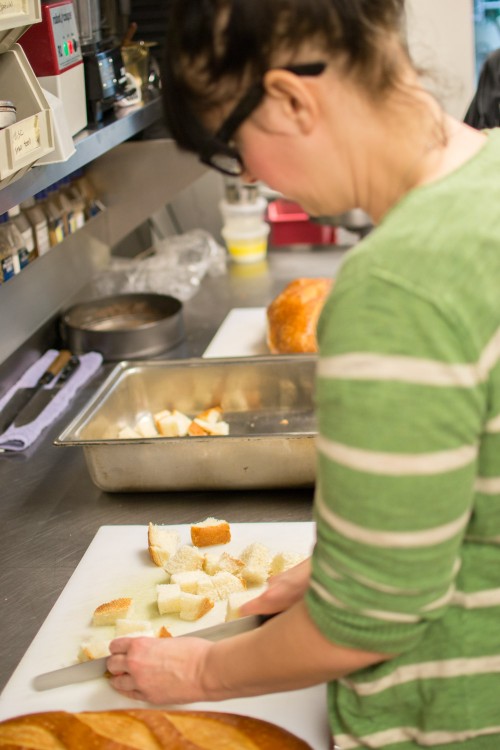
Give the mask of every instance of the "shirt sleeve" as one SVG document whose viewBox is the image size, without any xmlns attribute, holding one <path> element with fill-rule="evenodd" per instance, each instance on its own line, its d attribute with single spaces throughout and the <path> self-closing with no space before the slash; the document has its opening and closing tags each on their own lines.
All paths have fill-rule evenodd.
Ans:
<svg viewBox="0 0 500 750">
<path fill-rule="evenodd" d="M 320 350 L 316 389 L 318 473 L 314 508 L 318 539 L 313 554 L 313 573 L 307 597 L 308 610 L 321 631 L 332 641 L 347 647 L 396 654 L 412 648 L 423 636 L 429 623 L 442 616 L 451 600 L 460 563 L 460 549 L 472 508 L 480 426 L 484 409 L 484 387 L 479 381 L 471 338 L 449 308 L 405 280 L 379 269 L 362 274 L 343 273 L 321 316 L 318 332 Z"/>
</svg>

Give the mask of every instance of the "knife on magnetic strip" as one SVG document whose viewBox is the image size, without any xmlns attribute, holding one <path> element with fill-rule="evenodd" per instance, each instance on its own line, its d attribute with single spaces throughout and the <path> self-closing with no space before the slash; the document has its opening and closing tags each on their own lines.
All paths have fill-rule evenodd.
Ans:
<svg viewBox="0 0 500 750">
<path fill-rule="evenodd" d="M 19 413 L 29 402 L 34 395 L 44 386 L 50 383 L 53 379 L 65 366 L 72 356 L 70 350 L 62 350 L 56 357 L 34 386 L 29 388 L 24 388 L 18 389 L 0 412 L 0 434 L 2 434 L 11 424 Z"/>
<path fill-rule="evenodd" d="M 74 354 L 69 360 L 60 373 L 54 385 L 50 388 L 41 388 L 36 392 L 23 409 L 18 413 L 13 422 L 14 427 L 20 427 L 32 422 L 41 414 L 53 398 L 54 398 L 80 366 L 80 358 Z"/>
<path fill-rule="evenodd" d="M 106 665 L 108 656 L 83 662 L 38 675 L 33 679 L 32 684 L 35 690 L 41 691 L 71 684 L 83 682 L 99 677 L 103 677 L 106 673 Z M 176 637 L 182 637 L 189 636 L 202 638 L 212 641 L 217 641 L 255 629 L 271 617 L 260 615 L 252 615 L 184 634 Z"/>
</svg>

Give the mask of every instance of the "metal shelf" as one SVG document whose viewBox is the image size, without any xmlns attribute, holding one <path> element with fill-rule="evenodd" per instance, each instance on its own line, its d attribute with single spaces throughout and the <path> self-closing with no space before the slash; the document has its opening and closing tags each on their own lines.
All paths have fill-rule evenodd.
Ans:
<svg viewBox="0 0 500 750">
<path fill-rule="evenodd" d="M 25 200 L 76 170 L 81 168 L 113 148 L 161 119 L 161 98 L 157 96 L 147 102 L 127 109 L 118 110 L 112 119 L 95 128 L 83 130 L 75 136 L 74 143 L 76 151 L 67 161 L 55 164 L 32 168 L 19 179 L 0 190 L 0 214 Z"/>
</svg>

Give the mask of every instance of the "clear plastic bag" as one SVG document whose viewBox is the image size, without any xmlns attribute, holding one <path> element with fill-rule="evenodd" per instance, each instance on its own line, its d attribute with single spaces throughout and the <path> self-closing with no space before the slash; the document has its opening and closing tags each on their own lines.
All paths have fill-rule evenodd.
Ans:
<svg viewBox="0 0 500 750">
<path fill-rule="evenodd" d="M 121 293 L 148 292 L 171 295 L 182 301 L 190 299 L 198 290 L 202 280 L 206 274 L 213 276 L 225 274 L 227 254 L 225 249 L 215 241 L 209 233 L 203 230 L 194 230 L 183 234 L 157 240 L 154 247 L 134 259 L 112 258 L 108 267 L 100 274 L 97 282 L 100 293 L 108 295 Z"/>
</svg>

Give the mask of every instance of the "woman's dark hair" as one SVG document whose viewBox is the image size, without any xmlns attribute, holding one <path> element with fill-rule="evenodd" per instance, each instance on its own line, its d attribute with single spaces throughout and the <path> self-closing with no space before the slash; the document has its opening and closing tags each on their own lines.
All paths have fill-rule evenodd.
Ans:
<svg viewBox="0 0 500 750">
<path fill-rule="evenodd" d="M 169 0 L 168 21 L 162 79 L 165 117 L 167 126 L 180 147 L 197 152 L 204 133 L 203 117 L 226 101 L 236 102 L 243 92 L 242 88 L 260 80 L 270 67 L 295 62 L 301 50 L 311 49 L 315 59 L 335 60 L 346 73 L 356 77 L 374 97 L 380 95 L 396 82 L 399 70 L 392 41 L 401 31 L 404 13 L 404 0 Z"/>
</svg>

